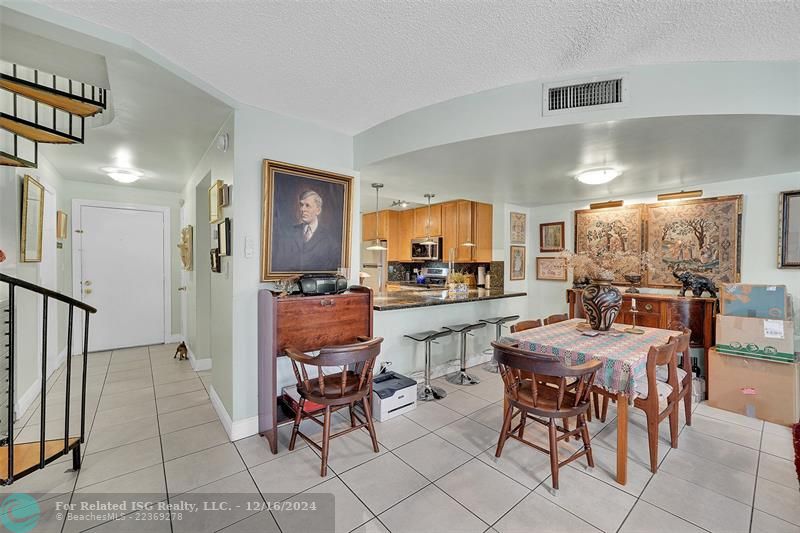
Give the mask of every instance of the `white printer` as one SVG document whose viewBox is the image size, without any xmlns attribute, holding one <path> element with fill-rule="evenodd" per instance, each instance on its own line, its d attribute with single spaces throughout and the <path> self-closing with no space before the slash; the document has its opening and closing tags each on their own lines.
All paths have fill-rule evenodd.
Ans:
<svg viewBox="0 0 800 533">
<path fill-rule="evenodd" d="M 417 396 L 417 384 L 414 380 L 391 371 L 375 375 L 373 379 L 372 409 L 374 418 L 381 422 L 385 421 L 415 409 Z"/>
</svg>

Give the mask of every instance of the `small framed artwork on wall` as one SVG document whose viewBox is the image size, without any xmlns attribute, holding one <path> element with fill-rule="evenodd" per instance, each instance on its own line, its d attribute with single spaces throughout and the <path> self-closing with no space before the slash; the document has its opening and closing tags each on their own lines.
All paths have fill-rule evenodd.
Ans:
<svg viewBox="0 0 800 533">
<path fill-rule="evenodd" d="M 510 280 L 524 280 L 525 278 L 526 265 L 525 248 L 524 246 L 510 246 Z"/>
<path fill-rule="evenodd" d="M 221 271 L 221 266 L 220 259 L 219 248 L 212 248 L 210 252 L 211 272 L 220 273 Z"/>
<path fill-rule="evenodd" d="M 779 268 L 800 268 L 800 190 L 780 192 L 779 213 L 779 218 L 780 230 L 778 238 L 778 264 Z"/>
<path fill-rule="evenodd" d="M 510 243 L 516 245 L 526 245 L 526 214 L 524 213 L 510 212 Z"/>
<path fill-rule="evenodd" d="M 565 223 L 563 222 L 540 223 L 540 252 L 559 252 L 564 250 L 565 244 L 565 237 L 564 233 Z"/>
<path fill-rule="evenodd" d="M 231 222 L 229 218 L 226 218 L 218 224 L 218 242 L 219 254 L 222 256 L 231 256 Z"/>
<path fill-rule="evenodd" d="M 567 268 L 566 259 L 562 257 L 536 257 L 536 279 L 540 280 L 567 281 Z"/>
<path fill-rule="evenodd" d="M 214 224 L 219 223 L 223 216 L 222 191 L 224 183 L 222 180 L 216 180 L 208 190 L 209 223 Z"/>
</svg>

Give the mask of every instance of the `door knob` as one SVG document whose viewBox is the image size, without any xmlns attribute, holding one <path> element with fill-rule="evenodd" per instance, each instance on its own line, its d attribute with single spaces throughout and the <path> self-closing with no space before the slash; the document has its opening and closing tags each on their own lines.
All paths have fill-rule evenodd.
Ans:
<svg viewBox="0 0 800 533">
<path fill-rule="evenodd" d="M 86 294 L 90 294 L 92 293 L 92 289 L 90 288 L 86 288 L 85 290 L 84 288 L 84 293 Z"/>
<path fill-rule="evenodd" d="M 187 289 L 187 287 L 185 286 L 181 286 L 183 287 L 178 287 L 177 291 L 186 291 Z"/>
</svg>

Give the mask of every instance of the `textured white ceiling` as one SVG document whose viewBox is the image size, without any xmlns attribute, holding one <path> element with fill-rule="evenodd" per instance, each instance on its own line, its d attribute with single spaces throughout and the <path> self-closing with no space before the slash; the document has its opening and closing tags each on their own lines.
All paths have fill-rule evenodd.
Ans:
<svg viewBox="0 0 800 533">
<path fill-rule="evenodd" d="M 332 129 L 352 134 L 409 111 L 466 94 L 534 79 L 564 77 L 575 73 L 672 62 L 800 59 L 800 2 L 789 0 L 629 0 L 379 1 L 357 0 L 325 1 L 230 1 L 146 0 L 110 2 L 106 0 L 39 0 L 49 6 L 133 36 L 218 89 L 244 103 L 321 124 Z"/>
</svg>

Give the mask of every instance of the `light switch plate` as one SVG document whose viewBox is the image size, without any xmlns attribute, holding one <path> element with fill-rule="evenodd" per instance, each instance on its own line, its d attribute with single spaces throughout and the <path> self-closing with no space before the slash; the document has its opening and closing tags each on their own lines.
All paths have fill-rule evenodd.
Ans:
<svg viewBox="0 0 800 533">
<path fill-rule="evenodd" d="M 255 245 L 254 240 L 252 236 L 245 236 L 245 258 L 252 258 L 255 253 Z"/>
</svg>

